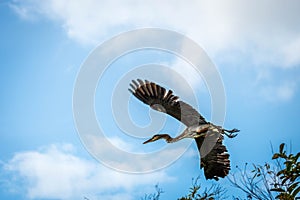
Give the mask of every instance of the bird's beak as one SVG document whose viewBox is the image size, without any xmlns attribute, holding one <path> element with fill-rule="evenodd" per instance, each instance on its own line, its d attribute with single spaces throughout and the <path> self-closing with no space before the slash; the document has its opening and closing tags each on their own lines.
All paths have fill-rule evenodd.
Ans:
<svg viewBox="0 0 300 200">
<path fill-rule="evenodd" d="M 148 140 L 142 143 L 145 144 L 151 142 L 153 142 L 152 138 Z"/>
</svg>

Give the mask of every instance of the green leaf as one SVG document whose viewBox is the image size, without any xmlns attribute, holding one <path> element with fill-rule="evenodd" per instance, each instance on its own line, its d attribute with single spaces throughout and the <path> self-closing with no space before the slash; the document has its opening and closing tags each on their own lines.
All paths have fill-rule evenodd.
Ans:
<svg viewBox="0 0 300 200">
<path fill-rule="evenodd" d="M 279 170 L 281 171 L 277 172 L 276 176 L 281 176 L 279 175 L 284 174 L 284 170 Z"/>
<path fill-rule="evenodd" d="M 282 184 L 283 186 L 286 182 L 287 181 L 290 179 L 287 177 L 285 177 L 282 182 Z"/>
<path fill-rule="evenodd" d="M 279 158 L 279 154 L 277 153 L 275 153 L 272 158 L 273 159 L 278 159 Z"/>
<path fill-rule="evenodd" d="M 296 163 L 297 161 L 298 160 L 300 156 L 300 152 L 299 151 L 295 157 Z"/>
<path fill-rule="evenodd" d="M 269 191 L 281 192 L 285 192 L 285 190 L 281 188 L 273 188 Z"/>
<path fill-rule="evenodd" d="M 292 193 L 293 190 L 298 186 L 299 182 L 296 182 L 294 183 L 290 186 L 288 188 L 288 192 L 291 193 Z"/>
<path fill-rule="evenodd" d="M 300 186 L 298 187 L 293 191 L 291 195 L 294 197 L 298 196 L 297 195 L 300 191 Z"/>
<path fill-rule="evenodd" d="M 282 155 L 283 151 L 285 144 L 283 143 L 281 144 L 280 145 L 279 151 Z"/>
</svg>

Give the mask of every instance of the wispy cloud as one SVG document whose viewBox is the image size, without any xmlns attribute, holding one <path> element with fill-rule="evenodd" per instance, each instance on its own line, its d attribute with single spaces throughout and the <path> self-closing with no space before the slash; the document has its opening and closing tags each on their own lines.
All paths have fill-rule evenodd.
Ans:
<svg viewBox="0 0 300 200">
<path fill-rule="evenodd" d="M 281 0 L 275 2 L 268 0 L 262 2 L 257 0 L 247 2 L 234 0 L 222 1 L 217 4 L 213 2 L 192 0 L 188 2 L 178 1 L 177 2 L 152 0 L 153 1 L 134 2 L 130 0 L 124 1 L 102 1 L 90 0 L 86 1 L 52 0 L 39 1 L 35 0 L 14 0 L 10 5 L 22 19 L 32 19 L 47 18 L 60 24 L 70 38 L 84 45 L 96 45 L 115 34 L 135 28 L 146 27 L 157 27 L 171 29 L 185 34 L 204 47 L 210 55 L 222 64 L 241 66 L 242 70 L 249 72 L 254 68 L 258 75 L 264 73 L 264 66 L 275 70 L 282 69 L 290 70 L 297 69 L 300 65 L 300 22 L 299 1 L 293 0 L 288 2 Z M 290 83 L 281 85 L 275 84 L 271 86 L 261 83 L 255 89 L 266 99 L 271 96 L 278 100 L 287 100 L 293 97 L 298 87 Z M 194 87 L 202 86 L 192 67 L 186 67 L 179 59 L 171 63 L 174 69 L 182 75 Z M 280 78 L 279 82 L 283 82 L 290 77 Z M 249 68 L 242 67 L 246 63 Z M 186 87 L 182 89 L 188 91 Z"/>
<path fill-rule="evenodd" d="M 260 92 L 261 96 L 265 99 L 270 102 L 283 102 L 291 100 L 294 95 L 295 95 L 296 89 L 296 82 L 287 81 L 283 83 L 278 85 L 268 85 L 261 87 Z"/>
<path fill-rule="evenodd" d="M 235 49 L 249 53 L 260 62 L 280 62 L 276 64 L 284 66 L 293 66 L 300 63 L 299 55 L 294 52 L 299 49 L 300 44 L 299 42 L 300 24 L 299 20 L 300 16 L 298 9 L 300 5 L 300 1 L 289 1 L 288 3 L 284 1 L 253 1 L 243 2 L 232 0 L 217 3 L 204 1 L 177 2 L 165 1 L 152 1 L 134 2 L 130 0 L 126 1 L 102 1 L 90 0 L 86 1 L 50 0 L 43 1 L 33 0 L 24 0 L 26 1 L 15 0 L 11 5 L 14 10 L 24 19 L 37 18 L 42 16 L 56 21 L 60 23 L 70 37 L 81 43 L 90 44 L 96 44 L 110 36 L 107 34 L 115 34 L 121 31 L 138 27 L 147 27 L 152 26 L 164 28 L 168 28 L 182 32 L 188 35 L 201 44 L 213 54 L 225 51 L 231 51 Z M 255 47 L 255 52 L 248 51 L 249 47 Z"/>
<path fill-rule="evenodd" d="M 35 151 L 29 151 L 16 153 L 14 157 L 4 165 L 4 170 L 12 175 L 9 185 L 10 189 L 18 188 L 26 191 L 26 194 L 29 199 L 43 198 L 48 199 L 83 199 L 84 196 L 89 197 L 93 197 L 93 199 L 135 199 L 139 197 L 132 194 L 143 195 L 146 191 L 140 188 L 153 187 L 153 183 L 169 181 L 174 179 L 167 175 L 165 171 L 160 171 L 149 174 L 138 175 L 134 174 L 128 174 L 114 171 L 105 167 L 99 163 L 76 156 L 73 145 L 50 145 Z"/>
<path fill-rule="evenodd" d="M 119 171 L 131 172 L 136 173 L 143 173 L 154 172 L 158 170 L 158 169 L 162 169 L 168 166 L 178 159 L 186 152 L 189 146 L 192 141 L 188 140 L 183 140 L 178 142 L 171 145 L 167 145 L 163 148 L 156 151 L 149 152 L 145 153 L 128 152 L 121 149 L 117 146 L 113 145 L 104 138 L 99 136 L 95 134 L 89 134 L 91 135 L 86 135 L 84 140 L 86 146 L 89 150 L 96 158 L 100 160 L 105 164 Z M 127 145 L 128 149 L 135 149 Z"/>
<path fill-rule="evenodd" d="M 299 57 L 300 51 L 300 37 L 297 38 L 294 39 L 296 40 L 291 41 L 291 43 L 285 46 L 285 47 L 283 50 L 282 49 L 285 60 L 284 64 L 285 63 L 287 67 L 292 66 L 294 66 L 299 65 L 300 61 L 300 55 Z"/>
<path fill-rule="evenodd" d="M 180 58 L 176 58 L 170 62 L 166 62 L 162 63 L 161 64 L 165 66 L 170 66 L 170 70 L 174 70 L 171 74 L 170 71 L 161 70 L 162 73 L 160 75 L 162 80 L 167 78 L 171 81 L 168 86 L 174 93 L 175 91 L 175 95 L 183 94 L 187 97 L 191 97 L 196 90 L 198 90 L 202 92 L 206 91 L 206 86 L 204 81 L 202 78 L 202 74 L 195 69 L 191 64 Z M 180 84 L 177 83 L 180 82 Z"/>
<path fill-rule="evenodd" d="M 263 67 L 258 70 L 254 83 L 253 88 L 254 91 L 250 94 L 256 93 L 259 95 L 255 97 L 270 103 L 288 102 L 295 96 L 298 89 L 299 81 L 297 74 L 297 70 L 292 70 L 290 71 L 286 69 L 282 69 L 275 72 L 270 70 L 270 68 Z"/>
</svg>

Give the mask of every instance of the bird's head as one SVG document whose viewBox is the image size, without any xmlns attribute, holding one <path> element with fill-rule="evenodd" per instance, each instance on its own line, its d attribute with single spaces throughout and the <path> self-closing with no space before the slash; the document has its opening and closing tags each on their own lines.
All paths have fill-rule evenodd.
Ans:
<svg viewBox="0 0 300 200">
<path fill-rule="evenodd" d="M 160 139 L 165 139 L 168 143 L 171 138 L 168 134 L 157 134 L 153 136 L 153 137 L 148 140 L 142 143 L 144 144 L 156 141 Z"/>
</svg>

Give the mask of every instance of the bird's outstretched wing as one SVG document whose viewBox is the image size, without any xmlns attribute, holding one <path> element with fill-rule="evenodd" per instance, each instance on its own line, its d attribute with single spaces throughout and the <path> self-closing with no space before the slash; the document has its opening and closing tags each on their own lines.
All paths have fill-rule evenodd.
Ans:
<svg viewBox="0 0 300 200">
<path fill-rule="evenodd" d="M 197 145 L 201 158 L 200 167 L 205 169 L 204 170 L 204 174 L 207 180 L 208 179 L 213 179 L 218 180 L 219 176 L 220 177 L 224 178 L 229 173 L 230 169 L 230 164 L 229 155 L 226 148 L 222 143 L 222 142 L 224 138 L 218 131 L 214 131 L 210 128 L 205 136 L 206 137 L 195 138 Z M 213 149 L 209 148 L 210 145 L 213 145 Z M 204 141 L 205 139 L 205 143 L 204 145 Z"/>
<path fill-rule="evenodd" d="M 154 109 L 168 114 L 173 117 L 185 124 L 187 127 L 194 125 L 207 124 L 204 118 L 191 106 L 183 101 L 179 101 L 179 97 L 174 95 L 173 94 L 172 90 L 168 90 L 168 91 L 164 88 L 152 82 L 146 81 L 148 80 L 143 81 L 139 79 L 137 81 L 133 80 L 131 84 L 130 82 L 131 89 L 128 90 L 136 97 L 140 100 Z"/>
</svg>

